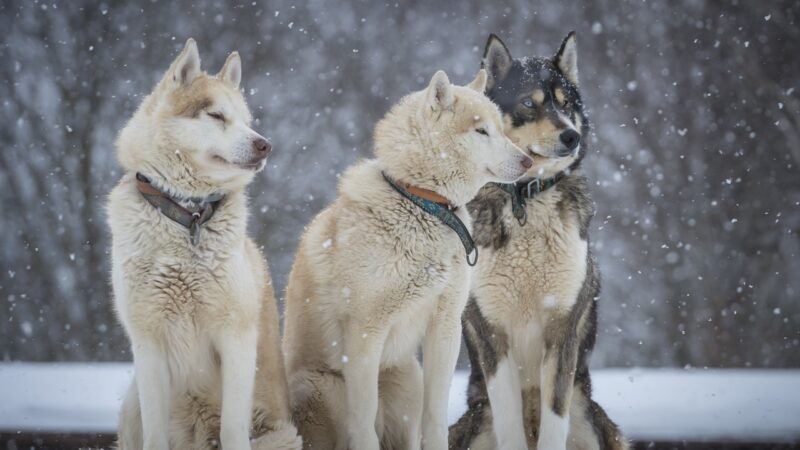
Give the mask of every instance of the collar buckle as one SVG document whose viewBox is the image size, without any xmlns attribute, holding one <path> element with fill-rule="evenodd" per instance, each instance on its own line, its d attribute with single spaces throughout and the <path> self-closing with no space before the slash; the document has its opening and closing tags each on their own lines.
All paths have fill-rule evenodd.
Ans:
<svg viewBox="0 0 800 450">
<path fill-rule="evenodd" d="M 201 225 L 198 220 L 193 220 L 189 230 L 190 240 L 193 246 L 197 246 L 199 243 Z"/>
<path fill-rule="evenodd" d="M 542 191 L 541 186 L 542 188 L 541 179 L 536 178 L 528 182 L 526 187 L 527 193 L 527 198 L 531 198 L 535 195 L 540 193 Z"/>
<path fill-rule="evenodd" d="M 137 188 L 146 201 L 171 220 L 183 226 L 189 230 L 190 242 L 195 246 L 199 245 L 201 229 L 204 224 L 209 221 L 225 196 L 223 193 L 215 193 L 203 198 L 192 198 L 184 199 L 176 196 L 172 196 L 160 190 L 152 184 L 148 178 L 140 173 L 136 173 L 136 184 Z M 189 202 L 192 206 L 186 207 L 180 202 Z"/>
</svg>

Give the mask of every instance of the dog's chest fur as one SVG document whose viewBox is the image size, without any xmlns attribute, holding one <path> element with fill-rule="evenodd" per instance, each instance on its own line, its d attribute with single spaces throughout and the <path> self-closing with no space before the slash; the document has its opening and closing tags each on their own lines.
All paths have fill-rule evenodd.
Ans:
<svg viewBox="0 0 800 450">
<path fill-rule="evenodd" d="M 527 223 L 521 227 L 512 213 L 509 194 L 494 186 L 486 186 L 469 205 L 474 221 L 475 239 L 482 253 L 473 276 L 472 293 L 487 321 L 505 332 L 516 363 L 523 368 L 519 378 L 524 387 L 538 384 L 538 371 L 543 349 L 543 337 L 549 316 L 554 313 L 564 314 L 573 306 L 586 278 L 588 251 L 586 231 L 592 214 L 592 204 L 587 192 L 585 179 L 574 173 L 554 187 L 526 202 Z"/>
<path fill-rule="evenodd" d="M 222 317 L 230 317 L 247 310 L 257 313 L 259 284 L 254 273 L 256 268 L 249 266 L 245 240 L 246 215 L 243 198 L 226 199 L 209 222 L 202 227 L 199 245 L 194 246 L 190 243 L 188 230 L 162 214 L 143 199 L 131 182 L 126 177 L 111 194 L 109 205 L 109 219 L 113 236 L 113 274 L 115 285 L 123 288 L 115 291 L 115 300 L 119 315 L 126 328 L 135 327 L 137 331 L 168 339 L 180 334 L 182 341 L 194 341 L 186 335 L 194 335 L 199 330 L 206 330 Z"/>
<path fill-rule="evenodd" d="M 329 347 L 327 358 L 330 366 L 335 368 L 341 365 L 341 328 L 332 324 L 348 318 L 358 321 L 367 329 L 388 330 L 382 354 L 382 364 L 389 366 L 415 352 L 437 307 L 440 296 L 453 285 L 468 283 L 465 252 L 457 234 L 437 219 L 402 197 L 387 184 L 372 161 L 351 169 L 343 181 L 341 198 L 317 218 L 308 231 L 303 247 L 304 255 L 315 268 L 309 275 L 312 279 L 305 282 L 320 287 L 309 295 L 304 308 L 319 308 L 321 343 Z M 460 211 L 461 218 L 469 227 L 469 218 L 465 211 Z"/>
</svg>

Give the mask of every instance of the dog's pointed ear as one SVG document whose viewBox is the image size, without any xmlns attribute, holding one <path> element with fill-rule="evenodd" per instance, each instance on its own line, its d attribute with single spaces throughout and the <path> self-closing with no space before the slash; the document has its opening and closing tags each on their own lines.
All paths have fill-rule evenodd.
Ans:
<svg viewBox="0 0 800 450">
<path fill-rule="evenodd" d="M 475 79 L 468 84 L 468 87 L 480 93 L 484 93 L 486 88 L 487 82 L 487 73 L 485 69 L 480 69 L 476 75 Z"/>
<path fill-rule="evenodd" d="M 433 111 L 437 111 L 449 108 L 453 104 L 455 100 L 452 87 L 448 77 L 444 71 L 440 70 L 435 73 L 430 82 L 426 92 L 426 106 Z"/>
<path fill-rule="evenodd" d="M 487 40 L 481 64 L 481 68 L 486 69 L 488 76 L 486 90 L 491 89 L 502 81 L 508 74 L 512 66 L 513 60 L 509 50 L 499 37 L 492 33 Z"/>
<path fill-rule="evenodd" d="M 241 80 L 242 71 L 241 66 L 241 59 L 237 51 L 233 51 L 228 57 L 225 63 L 216 77 L 230 84 L 238 90 Z"/>
<path fill-rule="evenodd" d="M 562 43 L 560 48 L 554 58 L 554 62 L 567 79 L 576 86 L 578 86 L 577 50 L 576 34 L 573 30 L 567 36 Z"/>
<path fill-rule="evenodd" d="M 172 64 L 170 68 L 171 79 L 179 86 L 190 84 L 201 72 L 200 65 L 201 63 L 195 39 L 189 38 L 184 48 Z"/>
</svg>

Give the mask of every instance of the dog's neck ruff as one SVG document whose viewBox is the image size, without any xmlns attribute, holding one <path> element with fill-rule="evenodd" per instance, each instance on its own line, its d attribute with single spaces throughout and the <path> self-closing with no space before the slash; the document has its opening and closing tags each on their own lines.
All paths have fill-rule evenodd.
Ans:
<svg viewBox="0 0 800 450">
<path fill-rule="evenodd" d="M 523 227 L 527 221 L 527 213 L 525 205 L 526 201 L 533 198 L 540 193 L 545 191 L 553 187 L 561 180 L 567 176 L 567 172 L 561 171 L 549 178 L 543 179 L 535 178 L 529 181 L 518 182 L 509 184 L 496 183 L 494 184 L 509 194 L 511 198 L 512 212 L 519 223 Z"/>
<path fill-rule="evenodd" d="M 444 224 L 457 233 L 465 249 L 467 262 L 471 267 L 476 264 L 478 256 L 478 250 L 467 228 L 454 212 L 457 208 L 445 197 L 433 191 L 404 184 L 397 183 L 383 172 L 381 173 L 388 184 L 404 197 L 413 203 L 427 213 L 436 217 Z"/>
<path fill-rule="evenodd" d="M 193 245 L 198 245 L 201 226 L 210 220 L 225 197 L 224 193 L 214 193 L 206 197 L 198 197 L 184 198 L 170 195 L 157 188 L 144 174 L 136 173 L 136 185 L 138 190 L 145 199 L 165 216 L 189 229 L 190 240 Z M 186 203 L 190 206 L 182 206 Z"/>
</svg>

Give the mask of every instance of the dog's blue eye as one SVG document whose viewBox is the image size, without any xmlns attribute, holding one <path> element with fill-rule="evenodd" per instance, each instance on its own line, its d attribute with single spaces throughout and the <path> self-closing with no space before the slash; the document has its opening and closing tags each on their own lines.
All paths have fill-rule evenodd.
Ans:
<svg viewBox="0 0 800 450">
<path fill-rule="evenodd" d="M 225 118 L 223 114 L 218 112 L 209 112 L 206 114 L 216 120 L 218 120 L 224 122 L 225 120 Z"/>
<path fill-rule="evenodd" d="M 527 108 L 533 108 L 534 106 L 534 104 L 532 100 L 530 99 L 526 99 L 522 101 L 522 105 L 526 107 Z"/>
</svg>

